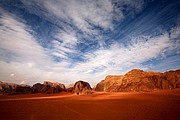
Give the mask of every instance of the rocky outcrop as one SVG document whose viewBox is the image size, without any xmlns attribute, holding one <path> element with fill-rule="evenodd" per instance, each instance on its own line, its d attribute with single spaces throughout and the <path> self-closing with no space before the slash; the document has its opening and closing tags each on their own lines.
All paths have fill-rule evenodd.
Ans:
<svg viewBox="0 0 180 120">
<path fill-rule="evenodd" d="M 78 94 L 76 95 L 87 94 L 92 94 L 92 89 L 89 84 L 88 82 L 83 81 L 80 81 L 76 82 L 73 88 L 73 93 Z"/>
<path fill-rule="evenodd" d="M 7 95 L 8 95 L 12 94 L 12 90 L 13 92 L 14 90 L 17 86 L 17 84 L 6 82 L 4 82 L 0 81 L 0 94 Z"/>
<path fill-rule="evenodd" d="M 45 85 L 40 83 L 37 83 L 32 86 L 33 92 L 34 93 L 41 93 L 42 90 Z"/>
<path fill-rule="evenodd" d="M 116 88 L 113 86 L 117 86 L 121 85 L 123 76 L 117 76 L 109 75 L 104 79 L 106 80 L 103 80 L 99 83 L 95 86 L 97 87 L 94 87 L 94 90 L 97 91 L 115 91 L 112 89 Z"/>
<path fill-rule="evenodd" d="M 5 82 L 0 82 L 0 94 L 5 95 L 23 94 L 39 93 L 52 94 L 58 93 L 62 91 L 63 91 L 67 90 L 65 89 L 65 85 L 60 83 L 56 82 L 45 81 L 44 84 L 38 83 L 34 84 L 32 87 L 28 85 L 17 84 Z"/>
<path fill-rule="evenodd" d="M 60 87 L 60 89 L 65 90 L 65 85 L 57 82 L 44 81 L 44 85 L 50 85 L 52 87 Z"/>
<path fill-rule="evenodd" d="M 33 92 L 36 93 L 52 94 L 58 93 L 62 91 L 65 91 L 65 85 L 57 82 L 44 81 L 44 83 L 42 84 L 38 83 L 34 84 L 32 88 L 33 88 Z"/>
<path fill-rule="evenodd" d="M 73 92 L 73 90 L 74 84 L 68 84 L 70 85 L 66 86 L 66 91 L 69 92 Z"/>
<path fill-rule="evenodd" d="M 23 86 L 19 85 L 15 88 L 15 89 L 11 91 L 11 94 L 14 94 L 12 95 L 17 94 L 31 94 L 32 92 L 32 88 L 30 86 L 26 86 L 22 85 Z"/>
<path fill-rule="evenodd" d="M 7 95 L 23 94 L 28 94 L 32 93 L 32 88 L 30 86 L 21 84 L 10 83 L 6 82 L 0 82 L 0 94 Z"/>
<path fill-rule="evenodd" d="M 123 76 L 107 76 L 104 80 L 97 84 L 95 90 L 98 91 L 114 92 L 118 92 L 141 91 L 149 91 L 156 90 L 169 89 L 180 88 L 180 70 L 173 71 L 169 71 L 164 73 L 156 72 L 151 72 L 153 71 L 147 72 L 141 70 L 135 69 L 130 71 Z"/>
</svg>

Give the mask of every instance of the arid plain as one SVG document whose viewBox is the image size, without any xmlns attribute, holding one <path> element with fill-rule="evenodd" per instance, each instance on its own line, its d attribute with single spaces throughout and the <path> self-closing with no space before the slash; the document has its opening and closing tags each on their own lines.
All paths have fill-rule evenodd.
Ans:
<svg viewBox="0 0 180 120">
<path fill-rule="evenodd" d="M 148 92 L 136 92 L 130 93 L 120 92 L 118 93 L 98 92 L 88 95 L 75 95 L 70 93 L 48 94 L 30 94 L 22 95 L 4 96 L 0 96 L 0 116 L 1 120 L 47 120 L 91 120 L 125 120 L 129 119 L 130 120 L 134 119 L 141 120 L 145 119 L 149 120 L 153 119 L 154 120 L 176 120 L 180 119 L 179 109 L 180 103 L 180 89 L 176 89 L 172 90 L 168 90 Z"/>
</svg>

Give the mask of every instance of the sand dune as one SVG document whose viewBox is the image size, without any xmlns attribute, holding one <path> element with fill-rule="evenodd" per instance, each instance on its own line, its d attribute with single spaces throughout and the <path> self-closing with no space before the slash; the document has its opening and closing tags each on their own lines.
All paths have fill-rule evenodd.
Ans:
<svg viewBox="0 0 180 120">
<path fill-rule="evenodd" d="M 170 120 L 176 120 L 180 119 L 179 109 L 180 103 L 180 89 L 176 89 L 174 90 L 170 90 L 150 92 L 132 93 L 112 93 L 98 92 L 91 95 L 81 95 L 79 96 L 71 94 L 67 94 L 67 95 L 63 93 L 54 95 L 39 94 L 31 95 L 24 95 L 4 96 L 0 96 L 0 119 L 3 120 L 25 120 L 23 119 L 30 120 L 42 120 L 40 119 L 47 120 L 51 119 L 54 120 L 118 120 L 137 119 L 137 120 L 141 119 Z"/>
</svg>

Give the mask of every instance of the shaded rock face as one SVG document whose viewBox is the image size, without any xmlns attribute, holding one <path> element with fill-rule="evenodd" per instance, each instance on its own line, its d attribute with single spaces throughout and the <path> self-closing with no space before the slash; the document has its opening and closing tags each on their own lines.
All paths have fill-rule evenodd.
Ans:
<svg viewBox="0 0 180 120">
<path fill-rule="evenodd" d="M 17 86 L 14 90 L 14 92 L 13 90 L 11 94 L 31 94 L 32 92 L 32 88 L 29 86 Z"/>
<path fill-rule="evenodd" d="M 180 70 L 173 71 L 169 71 L 164 73 L 156 72 L 145 72 L 141 70 L 135 69 L 130 71 L 123 76 L 110 76 L 112 77 L 107 76 L 106 79 L 97 84 L 95 90 L 98 91 L 115 92 L 119 92 L 140 91 L 150 91 L 154 90 L 171 89 L 180 88 Z"/>
<path fill-rule="evenodd" d="M 57 82 L 44 81 L 44 84 L 42 84 L 38 83 L 33 85 L 33 92 L 36 93 L 52 94 L 58 93 L 62 91 L 65 91 L 65 85 Z"/>
<path fill-rule="evenodd" d="M 17 84 L 5 82 L 0 82 L 0 94 L 7 95 L 11 95 L 12 93 L 13 91 L 14 93 L 14 90 L 17 86 Z"/>
<path fill-rule="evenodd" d="M 4 82 L 0 82 L 0 94 L 5 95 L 23 94 L 39 93 L 51 94 L 58 93 L 62 91 L 65 91 L 66 90 L 64 84 L 59 83 L 55 82 L 53 82 L 45 81 L 44 84 L 38 83 L 34 84 L 32 87 L 27 85 L 17 84 Z"/>
<path fill-rule="evenodd" d="M 65 85 L 57 82 L 44 81 L 44 85 L 50 85 L 52 87 L 57 87 L 57 86 L 61 88 L 63 90 L 65 90 Z"/>
<path fill-rule="evenodd" d="M 89 84 L 88 82 L 81 81 L 77 81 L 79 82 L 76 82 L 73 88 L 73 93 L 78 94 L 76 95 L 85 94 L 92 94 L 92 89 Z"/>
<path fill-rule="evenodd" d="M 8 95 L 23 94 L 28 94 L 32 93 L 32 88 L 30 86 L 26 85 L 12 83 L 4 82 L 0 82 L 0 86 L 1 90 L 0 88 L 0 93 L 4 95 Z"/>
<path fill-rule="evenodd" d="M 33 93 L 39 93 L 43 90 L 41 89 L 46 85 L 39 83 L 37 83 L 33 85 L 32 90 L 33 88 Z"/>
</svg>

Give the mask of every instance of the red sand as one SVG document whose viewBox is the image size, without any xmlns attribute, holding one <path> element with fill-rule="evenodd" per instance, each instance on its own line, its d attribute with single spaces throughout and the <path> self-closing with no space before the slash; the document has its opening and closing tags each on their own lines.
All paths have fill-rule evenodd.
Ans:
<svg viewBox="0 0 180 120">
<path fill-rule="evenodd" d="M 37 94 L 33 95 L 24 95 L 4 96 L 0 96 L 0 120 L 50 120 L 48 119 L 57 120 L 128 120 L 126 119 L 132 120 L 136 119 L 138 120 L 142 119 L 167 120 L 180 120 L 180 89 L 173 90 L 169 90 L 152 92 L 140 93 L 102 93 L 98 92 L 91 95 L 81 95 L 79 96 L 71 94 L 67 94 L 67 95 L 63 93 L 54 95 Z"/>
</svg>

